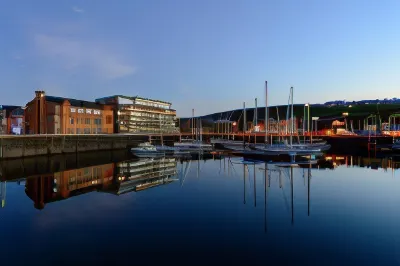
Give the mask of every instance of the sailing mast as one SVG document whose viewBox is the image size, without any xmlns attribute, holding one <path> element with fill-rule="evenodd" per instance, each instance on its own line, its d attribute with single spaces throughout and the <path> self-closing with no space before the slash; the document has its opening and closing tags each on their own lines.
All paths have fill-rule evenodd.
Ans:
<svg viewBox="0 0 400 266">
<path fill-rule="evenodd" d="M 246 111 L 245 102 L 243 102 L 243 147 L 245 147 L 245 139 L 246 123 Z"/>
<path fill-rule="evenodd" d="M 290 140 L 290 145 L 292 148 L 293 141 L 293 137 L 294 125 L 293 108 L 293 87 L 290 88 L 291 98 L 291 123 Z"/>
<path fill-rule="evenodd" d="M 268 113 L 268 90 L 267 81 L 265 81 L 265 90 L 266 94 L 265 99 L 266 103 L 265 112 L 265 121 L 264 125 L 265 127 L 265 144 L 268 144 L 268 128 L 269 124 Z"/>
<path fill-rule="evenodd" d="M 278 139 L 279 143 L 281 141 L 280 138 L 280 124 L 279 111 L 278 106 L 276 106 L 277 114 L 277 119 L 278 125 L 277 129 L 278 135 Z"/>
<path fill-rule="evenodd" d="M 192 126 L 192 140 L 194 137 L 194 109 L 192 109 L 192 122 L 191 120 L 192 124 L 191 122 Z"/>
<path fill-rule="evenodd" d="M 253 127 L 254 129 L 254 142 L 256 145 L 257 136 L 256 127 L 258 122 L 257 111 L 258 111 L 257 106 L 257 98 L 255 98 L 255 108 L 253 117 L 254 117 Z"/>
<path fill-rule="evenodd" d="M 201 144 L 203 140 L 202 139 L 202 132 L 203 134 L 202 129 L 202 120 L 203 119 L 199 118 L 199 134 L 200 136 L 199 137 Z"/>
<path fill-rule="evenodd" d="M 257 105 L 257 98 L 255 98 L 255 104 L 254 119 L 254 127 L 257 126 L 258 121 L 258 117 L 256 116 L 258 116 L 257 111 L 258 110 Z"/>
<path fill-rule="evenodd" d="M 289 131 L 289 119 L 290 105 L 290 101 L 291 93 L 289 93 L 288 102 L 286 110 L 286 118 L 285 129 L 285 133 L 287 136 L 290 132 Z"/>
</svg>

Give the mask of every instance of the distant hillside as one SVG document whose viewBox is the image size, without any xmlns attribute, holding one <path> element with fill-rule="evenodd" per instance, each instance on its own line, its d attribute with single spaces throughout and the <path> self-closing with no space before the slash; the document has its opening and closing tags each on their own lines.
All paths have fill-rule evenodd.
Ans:
<svg viewBox="0 0 400 266">
<path fill-rule="evenodd" d="M 400 104 L 363 104 L 365 105 L 340 106 L 310 105 L 310 117 L 318 117 L 322 120 L 327 121 L 343 117 L 342 113 L 348 113 L 348 119 L 352 120 L 362 120 L 372 114 L 379 114 L 383 122 L 387 122 L 390 115 L 396 113 L 400 113 Z M 204 127 L 212 127 L 213 123 L 219 120 L 242 121 L 243 117 L 243 109 L 238 109 L 202 116 L 201 115 L 202 122 Z M 279 119 L 283 120 L 286 118 L 287 110 L 287 105 L 268 107 L 270 118 L 277 119 L 279 113 Z M 304 111 L 304 105 L 294 105 L 294 116 L 302 119 Z M 265 107 L 259 107 L 257 110 L 258 120 L 265 120 Z M 254 112 L 254 108 L 248 108 L 246 111 L 247 121 L 253 121 Z M 180 121 L 181 125 L 188 124 L 191 117 L 181 118 Z"/>
</svg>

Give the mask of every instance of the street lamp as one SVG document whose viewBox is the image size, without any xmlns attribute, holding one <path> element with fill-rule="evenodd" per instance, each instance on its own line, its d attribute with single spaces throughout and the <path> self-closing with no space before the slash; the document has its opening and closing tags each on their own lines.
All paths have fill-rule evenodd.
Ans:
<svg viewBox="0 0 400 266">
<path fill-rule="evenodd" d="M 307 133 L 311 132 L 310 131 L 310 104 L 308 103 L 307 102 L 304 106 L 304 118 L 305 116 L 305 107 L 307 107 Z M 305 127 L 304 123 L 303 122 L 303 127 Z M 304 138 L 305 140 L 305 135 Z M 304 133 L 304 130 L 303 131 Z"/>
<path fill-rule="evenodd" d="M 349 114 L 348 112 L 344 112 L 343 114 L 342 112 L 342 116 L 344 116 L 345 124 L 346 132 L 348 129 L 347 125 L 347 121 L 346 117 L 350 115 Z"/>
</svg>

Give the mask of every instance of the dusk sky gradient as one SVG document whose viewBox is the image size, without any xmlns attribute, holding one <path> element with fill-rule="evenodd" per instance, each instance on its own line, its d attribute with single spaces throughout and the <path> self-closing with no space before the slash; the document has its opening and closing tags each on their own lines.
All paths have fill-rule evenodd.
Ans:
<svg viewBox="0 0 400 266">
<path fill-rule="evenodd" d="M 245 100 L 248 107 L 253 107 L 255 96 L 264 105 L 264 81 L 268 80 L 270 105 L 287 103 L 290 86 L 294 86 L 294 103 L 321 103 L 331 100 L 353 100 L 400 97 L 400 1 L 370 1 L 340 0 L 301 1 L 177 0 L 141 1 L 137 0 L 95 1 L 14 0 L 0 2 L 0 70 L 1 104 L 24 105 L 33 98 L 35 89 L 45 90 L 46 94 L 88 100 L 116 94 L 153 98 L 172 102 L 179 116 L 189 116 L 193 107 L 198 115 L 240 108 Z"/>
</svg>

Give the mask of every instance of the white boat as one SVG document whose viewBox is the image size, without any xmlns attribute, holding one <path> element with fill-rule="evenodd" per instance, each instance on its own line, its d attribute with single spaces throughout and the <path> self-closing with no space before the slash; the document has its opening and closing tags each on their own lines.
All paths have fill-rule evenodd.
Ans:
<svg viewBox="0 0 400 266">
<path fill-rule="evenodd" d="M 249 144 L 249 147 L 254 150 L 273 151 L 277 152 L 278 151 L 283 150 L 281 151 L 286 152 L 290 150 L 297 151 L 301 153 L 308 152 L 320 152 L 329 150 L 331 146 L 330 144 L 321 144 L 315 143 L 317 144 L 292 144 L 291 146 L 287 144 L 271 144 L 273 145 L 265 144 Z"/>
<path fill-rule="evenodd" d="M 165 156 L 165 152 L 163 151 L 158 151 L 155 146 L 149 143 L 150 142 L 144 142 L 146 143 L 141 143 L 137 146 L 139 147 L 131 148 L 131 151 L 135 156 L 140 157 L 160 157 Z"/>
<path fill-rule="evenodd" d="M 175 142 L 174 145 L 175 148 L 180 151 L 188 151 L 192 152 L 197 151 L 203 152 L 204 151 L 212 151 L 213 148 L 211 144 L 209 144 L 203 143 L 202 138 L 202 127 L 201 118 L 199 121 L 199 125 L 196 129 L 196 140 L 190 139 L 182 139 L 181 142 Z"/>
<path fill-rule="evenodd" d="M 190 156 L 190 151 L 184 150 L 183 149 L 179 147 L 175 147 L 160 145 L 161 146 L 156 146 L 157 151 L 163 152 L 167 155 L 172 155 L 176 157 L 183 157 Z"/>
<path fill-rule="evenodd" d="M 188 141 L 182 140 L 182 142 L 176 142 L 174 143 L 174 147 L 179 149 L 181 151 L 196 151 L 200 150 L 205 151 L 210 151 L 212 150 L 212 146 L 211 144 L 207 144 L 200 141 L 196 141 L 190 140 Z"/>
</svg>

